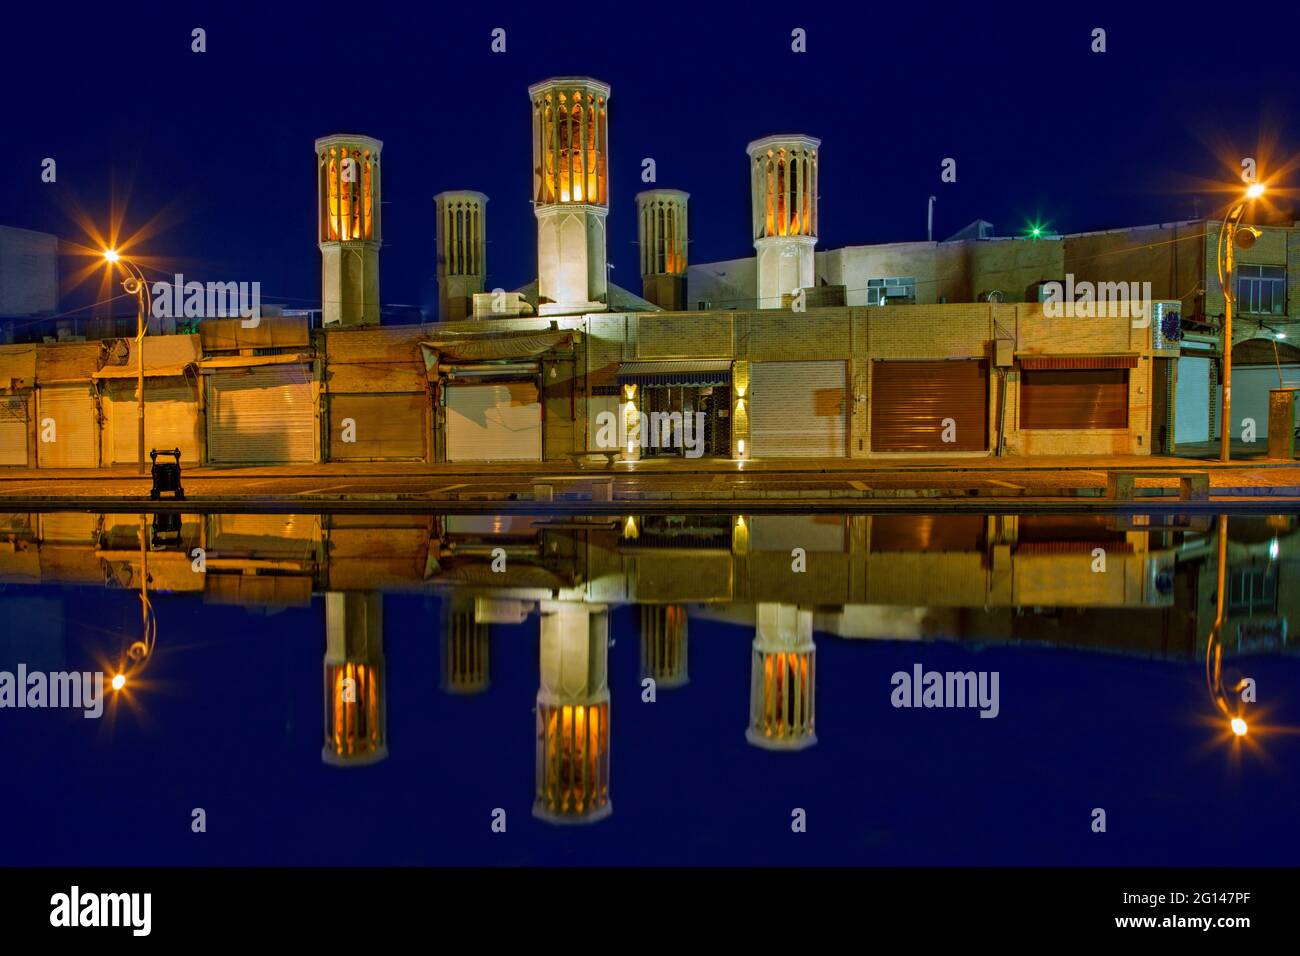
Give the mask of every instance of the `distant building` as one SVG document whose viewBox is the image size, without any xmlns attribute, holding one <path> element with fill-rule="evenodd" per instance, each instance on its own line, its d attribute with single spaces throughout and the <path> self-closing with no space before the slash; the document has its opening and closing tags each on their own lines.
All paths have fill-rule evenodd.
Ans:
<svg viewBox="0 0 1300 956">
<path fill-rule="evenodd" d="M 59 308 L 59 244 L 55 235 L 0 225 L 0 343 L 15 341 L 15 334 L 21 336 L 24 326 L 33 324 L 33 320 L 53 316 Z"/>
</svg>

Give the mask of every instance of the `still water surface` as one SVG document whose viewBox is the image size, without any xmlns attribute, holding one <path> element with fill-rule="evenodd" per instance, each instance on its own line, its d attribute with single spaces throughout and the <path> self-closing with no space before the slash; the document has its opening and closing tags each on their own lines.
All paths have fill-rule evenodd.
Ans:
<svg viewBox="0 0 1300 956">
<path fill-rule="evenodd" d="M 0 708 L 2 864 L 1048 864 L 1294 864 L 1297 854 L 1300 659 L 1295 656 L 1300 546 L 1296 516 L 711 515 L 626 517 L 186 514 L 175 527 L 155 516 L 65 513 L 0 515 L 0 673 L 94 671 L 126 679 L 96 720 L 76 709 Z"/>
</svg>

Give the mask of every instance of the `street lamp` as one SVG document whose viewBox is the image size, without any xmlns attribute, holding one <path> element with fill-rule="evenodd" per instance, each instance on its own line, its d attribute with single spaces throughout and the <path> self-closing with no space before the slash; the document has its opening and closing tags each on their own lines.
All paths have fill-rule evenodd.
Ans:
<svg viewBox="0 0 1300 956">
<path fill-rule="evenodd" d="M 1232 318 L 1235 290 L 1233 277 L 1234 261 L 1234 250 L 1241 221 L 1248 205 L 1258 199 L 1265 191 L 1264 183 L 1254 182 L 1247 187 L 1244 197 L 1226 215 L 1221 227 L 1216 260 L 1218 279 L 1224 298 L 1224 319 L 1222 333 L 1222 381 L 1220 414 L 1221 430 L 1220 460 L 1227 463 L 1230 459 L 1231 427 Z M 1250 225 L 1245 227 L 1255 238 L 1260 234 Z"/>
<path fill-rule="evenodd" d="M 147 316 L 151 303 L 148 283 L 138 266 L 122 256 L 116 249 L 104 249 L 103 257 L 110 266 L 119 265 L 127 275 L 122 284 L 125 291 L 136 298 L 137 308 L 136 362 L 137 366 L 137 411 L 138 474 L 146 474 L 145 461 L 145 410 L 143 348 L 143 341 L 147 328 Z"/>
</svg>

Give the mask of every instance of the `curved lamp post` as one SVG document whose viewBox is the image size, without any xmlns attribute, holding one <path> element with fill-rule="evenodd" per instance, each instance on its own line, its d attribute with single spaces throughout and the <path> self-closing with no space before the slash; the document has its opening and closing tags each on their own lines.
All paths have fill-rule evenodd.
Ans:
<svg viewBox="0 0 1300 956">
<path fill-rule="evenodd" d="M 1231 425 L 1232 313 L 1236 290 L 1233 277 L 1235 244 L 1242 219 L 1247 208 L 1265 192 L 1264 183 L 1255 182 L 1249 185 L 1244 195 L 1226 215 L 1221 227 L 1216 258 L 1219 282 L 1224 298 L 1224 314 L 1222 356 L 1223 379 L 1221 393 L 1221 431 L 1220 460 L 1227 463 L 1230 459 Z M 1249 225 L 1245 228 L 1257 237 L 1259 232 Z"/>
<path fill-rule="evenodd" d="M 137 382 L 137 414 L 138 474 L 146 474 L 145 461 L 145 405 L 144 386 L 143 341 L 147 328 L 147 315 L 152 303 L 148 283 L 139 267 L 110 247 L 102 253 L 110 266 L 119 265 L 127 275 L 122 284 L 125 291 L 136 298 L 137 306 L 136 362 L 138 371 Z"/>
</svg>

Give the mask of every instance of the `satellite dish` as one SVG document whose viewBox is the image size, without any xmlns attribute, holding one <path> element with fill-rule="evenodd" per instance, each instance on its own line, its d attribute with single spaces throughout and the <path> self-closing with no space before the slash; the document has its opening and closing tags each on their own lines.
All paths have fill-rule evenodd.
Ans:
<svg viewBox="0 0 1300 956">
<path fill-rule="evenodd" d="M 123 281 L 123 287 L 128 294 L 136 295 L 140 292 L 142 285 L 139 280 L 133 277 L 129 277 Z"/>
<path fill-rule="evenodd" d="M 1254 246 L 1256 240 L 1261 234 L 1257 229 L 1251 226 L 1244 226 L 1235 231 L 1234 236 L 1234 242 L 1238 249 L 1247 250 Z"/>
</svg>

